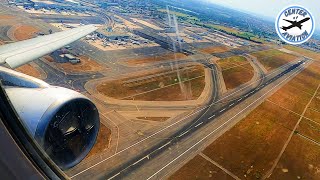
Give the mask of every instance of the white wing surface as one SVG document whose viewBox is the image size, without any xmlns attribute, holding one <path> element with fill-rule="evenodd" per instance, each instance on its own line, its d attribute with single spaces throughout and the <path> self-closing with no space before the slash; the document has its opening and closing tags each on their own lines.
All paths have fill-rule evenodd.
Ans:
<svg viewBox="0 0 320 180">
<path fill-rule="evenodd" d="M 38 37 L 14 43 L 4 45 L 0 46 L 0 64 L 5 64 L 11 68 L 15 68 L 23 65 L 31 61 L 41 57 L 65 46 L 89 34 L 97 29 L 94 25 L 86 25 L 80 27 L 65 31 L 59 32 L 52 34 Z"/>
</svg>

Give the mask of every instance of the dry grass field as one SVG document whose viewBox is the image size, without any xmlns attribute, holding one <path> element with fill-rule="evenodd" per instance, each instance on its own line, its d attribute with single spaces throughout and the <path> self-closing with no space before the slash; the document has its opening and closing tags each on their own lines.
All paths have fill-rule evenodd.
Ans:
<svg viewBox="0 0 320 180">
<path fill-rule="evenodd" d="M 17 71 L 28 75 L 33 77 L 41 79 L 42 78 L 41 74 L 38 69 L 34 67 L 29 64 L 25 64 L 25 65 L 19 67 L 15 69 Z"/>
<path fill-rule="evenodd" d="M 164 61 L 171 60 L 175 60 L 182 59 L 188 57 L 185 54 L 181 53 L 172 53 L 170 54 L 169 54 L 158 56 L 147 57 L 134 59 L 128 60 L 127 59 L 126 64 L 131 65 L 135 65 L 151 63 L 159 62 Z"/>
<path fill-rule="evenodd" d="M 269 71 L 271 71 L 279 67 L 297 59 L 299 57 L 286 53 L 285 53 L 275 49 L 270 49 L 272 50 L 261 51 L 253 53 L 251 54 L 256 57 L 264 67 Z"/>
<path fill-rule="evenodd" d="M 232 178 L 227 174 L 216 166 L 199 155 L 198 155 L 191 160 L 178 171 L 173 174 L 169 179 L 170 180 L 192 180 L 196 179 L 203 180 L 211 179 L 224 180 L 230 180 L 234 179 Z"/>
<path fill-rule="evenodd" d="M 271 175 L 270 179 L 286 179 L 290 180 L 297 179 L 316 180 L 320 179 L 320 147 L 316 144 L 309 141 L 305 139 L 300 136 L 295 135 L 291 140 L 275 169 Z"/>
<path fill-rule="evenodd" d="M 39 32 L 39 29 L 36 28 L 32 26 L 28 25 L 22 25 L 20 26 L 16 29 L 14 33 L 14 37 L 19 41 L 29 39 L 34 37 L 35 35 L 35 33 Z"/>
<path fill-rule="evenodd" d="M 210 47 L 199 49 L 200 52 L 209 54 L 216 53 L 220 53 L 225 52 L 231 50 L 226 46 L 212 46 L 214 47 Z"/>
<path fill-rule="evenodd" d="M 246 59 L 245 57 L 239 56 L 233 56 L 233 57 L 222 59 L 217 61 L 218 65 L 221 67 L 223 76 L 227 89 L 233 89 L 251 80 L 254 74 L 254 70 L 250 64 Z"/>
<path fill-rule="evenodd" d="M 155 74 L 148 74 L 148 75 L 132 77 L 124 79 L 106 82 L 103 82 L 99 85 L 97 87 L 98 92 L 112 98 L 128 100 L 132 100 L 159 101 L 176 101 L 189 100 L 198 98 L 201 94 L 203 90 L 205 85 L 204 78 L 204 68 L 201 66 L 190 66 L 180 69 L 179 72 L 180 78 L 182 83 L 180 84 L 178 79 L 177 71 L 168 71 L 158 72 Z M 186 94 L 188 95 L 187 97 L 183 96 Z M 183 88 L 181 91 L 181 87 Z"/>
</svg>

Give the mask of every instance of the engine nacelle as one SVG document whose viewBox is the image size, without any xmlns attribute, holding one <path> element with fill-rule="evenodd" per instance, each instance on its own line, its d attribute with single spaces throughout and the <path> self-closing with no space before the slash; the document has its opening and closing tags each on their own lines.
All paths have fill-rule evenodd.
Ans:
<svg viewBox="0 0 320 180">
<path fill-rule="evenodd" d="M 83 160 L 92 148 L 95 143 L 99 129 L 100 124 L 98 111 L 96 107 L 88 98 L 77 92 L 64 88 L 59 87 L 37 88 L 28 88 L 6 87 L 6 92 L 16 111 L 24 123 L 26 127 L 34 138 L 51 158 L 60 168 L 65 169 L 71 168 Z"/>
</svg>

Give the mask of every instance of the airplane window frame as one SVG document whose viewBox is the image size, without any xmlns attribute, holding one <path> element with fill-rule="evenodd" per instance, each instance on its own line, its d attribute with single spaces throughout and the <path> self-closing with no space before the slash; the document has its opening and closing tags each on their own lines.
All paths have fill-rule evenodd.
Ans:
<svg viewBox="0 0 320 180">
<path fill-rule="evenodd" d="M 65 173 L 57 166 L 41 148 L 30 135 L 27 130 L 25 126 L 20 119 L 12 105 L 6 93 L 1 80 L 0 81 L 0 118 L 3 123 L 16 143 L 24 154 L 31 162 L 38 171 L 45 177 L 51 179 L 69 179 Z"/>
</svg>

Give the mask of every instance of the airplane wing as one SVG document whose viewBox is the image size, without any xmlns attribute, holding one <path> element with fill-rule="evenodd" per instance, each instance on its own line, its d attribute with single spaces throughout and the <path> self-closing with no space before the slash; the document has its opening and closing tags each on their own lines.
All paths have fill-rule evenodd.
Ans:
<svg viewBox="0 0 320 180">
<path fill-rule="evenodd" d="M 283 20 L 288 22 L 292 24 L 293 22 L 294 24 L 294 21 L 283 19 Z"/>
<path fill-rule="evenodd" d="M 80 27 L 65 31 L 55 33 L 50 35 L 40 36 L 35 38 L 13 43 L 0 46 L 0 65 L 4 64 L 12 68 L 16 68 L 52 52 L 61 48 L 66 45 L 71 43 L 89 34 L 97 29 L 94 25 L 86 25 Z"/>
<path fill-rule="evenodd" d="M 301 24 L 309 20 L 310 18 L 309 17 L 304 19 L 303 19 L 297 23 Z"/>
</svg>

